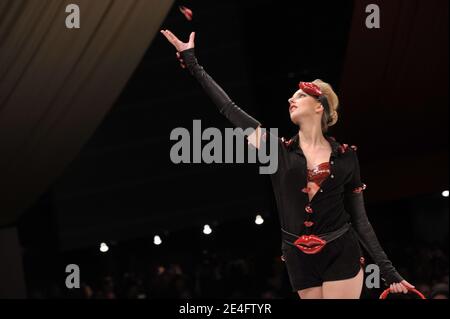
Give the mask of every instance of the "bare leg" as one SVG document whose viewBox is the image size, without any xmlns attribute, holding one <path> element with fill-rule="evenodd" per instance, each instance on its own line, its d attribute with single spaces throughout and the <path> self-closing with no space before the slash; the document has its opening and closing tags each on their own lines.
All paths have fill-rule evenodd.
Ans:
<svg viewBox="0 0 450 319">
<path fill-rule="evenodd" d="M 301 290 L 298 291 L 298 294 L 301 299 L 323 299 L 322 290 L 322 286 L 317 286 L 319 287 L 314 287 L 308 288 Z"/>
<path fill-rule="evenodd" d="M 362 267 L 357 275 L 352 278 L 343 280 L 333 281 L 324 282 L 322 287 L 323 299 L 359 299 L 361 295 L 363 283 L 364 275 Z"/>
</svg>

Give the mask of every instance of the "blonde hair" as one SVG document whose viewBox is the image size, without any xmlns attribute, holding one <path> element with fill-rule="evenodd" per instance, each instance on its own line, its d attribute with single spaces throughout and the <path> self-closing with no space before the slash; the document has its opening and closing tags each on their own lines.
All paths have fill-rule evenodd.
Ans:
<svg viewBox="0 0 450 319">
<path fill-rule="evenodd" d="M 311 82 L 319 86 L 322 92 L 326 97 L 328 102 L 330 111 L 330 116 L 325 112 L 323 113 L 321 122 L 322 126 L 322 131 L 327 132 L 329 127 L 335 125 L 338 119 L 338 114 L 337 110 L 339 105 L 339 100 L 336 94 L 330 84 L 325 82 L 320 79 L 317 79 Z"/>
</svg>

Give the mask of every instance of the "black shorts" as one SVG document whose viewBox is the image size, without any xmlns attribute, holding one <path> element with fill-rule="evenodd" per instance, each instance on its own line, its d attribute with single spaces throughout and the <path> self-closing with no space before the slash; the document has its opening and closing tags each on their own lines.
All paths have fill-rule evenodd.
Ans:
<svg viewBox="0 0 450 319">
<path fill-rule="evenodd" d="M 290 281 L 293 291 L 296 292 L 303 289 L 320 286 L 326 281 L 332 281 L 348 279 L 356 276 L 361 268 L 360 257 L 362 257 L 362 252 L 357 238 L 352 227 L 347 232 L 337 239 L 329 243 L 317 254 L 306 254 L 294 246 L 283 243 L 282 250 Z"/>
</svg>

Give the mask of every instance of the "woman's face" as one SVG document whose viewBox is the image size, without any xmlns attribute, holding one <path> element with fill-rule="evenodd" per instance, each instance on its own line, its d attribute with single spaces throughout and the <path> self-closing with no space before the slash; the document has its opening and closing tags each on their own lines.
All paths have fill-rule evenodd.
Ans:
<svg viewBox="0 0 450 319">
<path fill-rule="evenodd" d="M 315 114 L 317 114 L 318 109 L 317 107 L 321 105 L 315 98 L 307 94 L 300 89 L 295 92 L 293 96 L 288 100 L 289 104 L 289 112 L 292 123 L 299 124 L 301 120 L 307 119 L 309 118 L 313 118 Z"/>
</svg>

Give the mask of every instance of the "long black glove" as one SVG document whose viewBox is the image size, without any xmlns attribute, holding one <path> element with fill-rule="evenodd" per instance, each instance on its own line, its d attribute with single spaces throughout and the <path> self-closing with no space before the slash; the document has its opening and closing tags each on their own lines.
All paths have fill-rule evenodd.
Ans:
<svg viewBox="0 0 450 319">
<path fill-rule="evenodd" d="M 370 255 L 371 257 L 380 268 L 381 274 L 387 285 L 400 282 L 405 279 L 403 279 L 396 270 L 381 247 L 371 224 L 367 217 L 362 190 L 366 187 L 362 182 L 361 183 L 359 161 L 355 151 L 349 150 L 353 153 L 354 167 L 353 176 L 350 182 L 346 186 L 344 202 L 346 211 L 351 215 L 351 221 L 359 237 L 360 242 Z"/>
<path fill-rule="evenodd" d="M 207 73 L 202 66 L 198 64 L 195 54 L 194 47 L 180 52 L 181 57 L 183 60 L 189 71 L 197 80 L 202 86 L 205 91 L 219 110 L 235 127 L 239 127 L 244 130 L 248 128 L 255 129 L 262 124 L 237 106 L 224 91 Z"/>
</svg>

